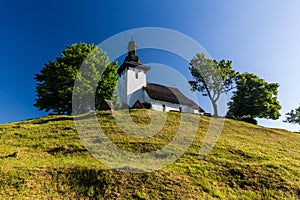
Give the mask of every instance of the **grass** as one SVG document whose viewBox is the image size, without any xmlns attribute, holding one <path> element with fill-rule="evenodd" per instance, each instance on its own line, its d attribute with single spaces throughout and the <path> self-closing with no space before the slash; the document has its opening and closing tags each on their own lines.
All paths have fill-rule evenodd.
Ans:
<svg viewBox="0 0 300 200">
<path fill-rule="evenodd" d="M 187 115 L 191 119 L 200 120 L 197 133 L 192 144 L 188 149 L 178 160 L 164 168 L 156 171 L 136 174 L 110 169 L 92 156 L 85 148 L 76 131 L 73 118 L 64 116 L 52 116 L 20 122 L 0 125 L 0 199 L 300 199 L 300 135 L 285 130 L 266 128 L 241 122 L 226 119 L 222 134 L 213 150 L 203 159 L 199 159 L 199 152 L 209 124 L 210 118 L 205 116 Z M 154 137 L 144 138 L 128 136 L 117 126 L 110 113 L 104 111 L 97 114 L 100 123 L 107 136 L 119 147 L 127 151 L 140 153 L 158 150 L 170 142 L 177 132 L 180 119 L 180 113 L 168 113 L 166 122 L 162 129 Z M 150 123 L 148 110 L 135 110 L 130 113 L 133 121 L 141 126 L 146 126 Z M 151 111 L 157 118 L 162 113 Z"/>
</svg>

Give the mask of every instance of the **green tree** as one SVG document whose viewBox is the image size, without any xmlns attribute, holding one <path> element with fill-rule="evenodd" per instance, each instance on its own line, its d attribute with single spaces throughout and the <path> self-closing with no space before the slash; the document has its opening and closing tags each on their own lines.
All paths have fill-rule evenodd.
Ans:
<svg viewBox="0 0 300 200">
<path fill-rule="evenodd" d="M 283 121 L 285 122 L 295 124 L 300 124 L 300 106 L 297 108 L 292 110 L 286 114 L 286 120 Z"/>
<path fill-rule="evenodd" d="M 74 83 L 76 79 L 80 81 L 81 86 L 81 90 L 77 90 L 79 96 L 81 100 L 81 102 L 76 109 L 85 112 L 90 109 L 94 109 L 89 99 L 84 96 L 91 96 L 95 97 L 95 109 L 99 108 L 104 98 L 105 99 L 111 99 L 113 96 L 113 92 L 116 88 L 118 80 L 117 70 L 118 68 L 117 62 L 109 63 L 109 59 L 103 51 L 93 44 L 80 43 L 76 43 L 63 50 L 60 57 L 56 58 L 56 59 L 45 64 L 39 74 L 35 74 L 35 78 L 37 82 L 36 89 L 37 96 L 35 106 L 40 110 L 44 110 L 47 112 L 52 111 L 61 114 L 72 114 L 72 99 Z M 79 72 L 80 66 L 89 66 L 84 69 Z M 97 85 L 96 94 L 93 88 L 93 84 Z M 102 72 L 104 76 L 100 76 Z"/>
<path fill-rule="evenodd" d="M 280 115 L 279 111 L 281 108 L 280 104 L 277 98 L 279 83 L 268 83 L 254 74 L 250 73 L 245 73 L 237 75 L 236 86 L 236 91 L 234 91 L 231 100 L 228 105 L 229 105 L 228 117 L 239 120 L 245 121 L 256 124 L 257 123 L 255 119 L 256 118 L 278 119 Z"/>
<path fill-rule="evenodd" d="M 118 107 L 119 105 L 119 100 L 117 97 L 117 89 L 116 89 L 118 82 L 118 74 L 117 72 L 118 68 L 118 64 L 115 62 L 114 62 L 109 65 L 108 65 L 106 69 L 103 73 L 98 84 L 98 86 L 96 92 L 98 98 L 96 98 L 96 108 L 98 111 L 101 105 L 102 105 L 102 101 L 105 99 L 110 100 L 113 102 L 114 106 Z"/>
<path fill-rule="evenodd" d="M 196 54 L 196 56 L 191 60 L 189 69 L 194 79 L 193 81 L 189 81 L 193 91 L 198 91 L 204 96 L 208 96 L 213 106 L 214 116 L 218 116 L 218 108 L 217 103 L 222 93 L 226 93 L 234 88 L 235 79 L 238 74 L 232 68 L 232 61 L 228 61 L 222 60 L 219 62 L 212 59 L 206 58 L 204 54 Z"/>
</svg>

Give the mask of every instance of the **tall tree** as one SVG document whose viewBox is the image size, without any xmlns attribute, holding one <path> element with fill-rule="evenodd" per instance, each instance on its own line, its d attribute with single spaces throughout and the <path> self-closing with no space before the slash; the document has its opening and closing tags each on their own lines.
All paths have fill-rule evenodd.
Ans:
<svg viewBox="0 0 300 200">
<path fill-rule="evenodd" d="M 57 58 L 53 61 L 46 63 L 40 72 L 40 74 L 35 74 L 35 78 L 37 82 L 36 89 L 37 97 L 35 105 L 40 110 L 57 112 L 59 114 L 72 114 L 72 97 L 75 78 L 80 81 L 82 90 L 78 94 L 82 100 L 76 109 L 85 112 L 93 108 L 89 101 L 84 102 L 86 95 L 93 95 L 95 98 L 95 107 L 98 108 L 101 104 L 103 99 L 111 99 L 113 92 L 117 85 L 118 78 L 117 71 L 118 67 L 117 63 L 109 63 L 109 59 L 103 51 L 93 44 L 80 43 L 76 43 L 63 50 L 60 57 Z M 87 70 L 79 72 L 80 66 L 88 66 Z M 93 83 L 97 85 L 96 96 L 92 86 Z"/>
<path fill-rule="evenodd" d="M 283 121 L 285 122 L 295 124 L 300 124 L 300 106 L 297 108 L 292 110 L 286 114 L 286 120 Z"/>
<path fill-rule="evenodd" d="M 236 87 L 236 91 L 234 91 L 231 100 L 228 105 L 229 105 L 228 117 L 239 120 L 241 120 L 256 124 L 257 123 L 255 119 L 256 118 L 278 119 L 280 115 L 279 111 L 281 108 L 280 104 L 277 98 L 279 83 L 269 83 L 254 74 L 250 73 L 245 73 L 237 75 Z"/>
<path fill-rule="evenodd" d="M 196 54 L 196 56 L 191 60 L 189 69 L 194 79 L 193 81 L 189 81 L 193 91 L 198 91 L 204 96 L 208 96 L 213 106 L 214 116 L 218 116 L 218 110 L 217 103 L 222 93 L 226 93 L 234 88 L 234 84 L 237 73 L 232 68 L 232 61 L 228 61 L 222 60 L 219 62 L 212 59 L 206 58 L 204 54 Z"/>
</svg>

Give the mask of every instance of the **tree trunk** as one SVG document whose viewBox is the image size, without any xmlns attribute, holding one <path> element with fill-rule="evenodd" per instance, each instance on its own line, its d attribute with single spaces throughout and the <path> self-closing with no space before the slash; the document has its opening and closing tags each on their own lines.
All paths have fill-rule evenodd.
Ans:
<svg viewBox="0 0 300 200">
<path fill-rule="evenodd" d="M 213 114 L 214 117 L 218 117 L 218 110 L 217 103 L 214 101 L 210 101 L 212 102 L 213 110 L 214 113 Z"/>
</svg>

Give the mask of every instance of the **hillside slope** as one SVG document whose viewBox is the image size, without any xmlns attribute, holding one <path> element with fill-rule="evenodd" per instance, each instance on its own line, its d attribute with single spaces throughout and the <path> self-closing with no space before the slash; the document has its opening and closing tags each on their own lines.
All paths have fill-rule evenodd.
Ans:
<svg viewBox="0 0 300 200">
<path fill-rule="evenodd" d="M 216 146 L 204 159 L 200 159 L 198 154 L 209 124 L 210 118 L 202 116 L 190 115 L 191 119 L 200 117 L 199 129 L 193 143 L 183 156 L 174 163 L 161 170 L 151 172 L 134 174 L 110 169 L 99 162 L 86 150 L 77 134 L 72 117 L 58 116 L 52 116 L 16 123 L 0 125 L 0 199 L 124 199 L 300 199 L 300 135 L 283 130 L 266 128 L 245 123 L 226 119 L 223 132 Z M 109 112 L 99 112 L 98 116 L 102 126 L 106 127 L 106 133 L 112 141 L 120 147 L 128 151 L 137 152 L 153 151 L 162 147 L 173 137 L 177 129 L 180 118 L 179 113 L 168 113 L 167 123 L 157 136 L 145 139 L 128 137 L 119 130 Z M 138 110 L 131 113 L 133 120 L 140 125 L 149 124 L 148 110 Z"/>
</svg>

